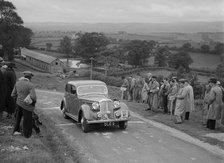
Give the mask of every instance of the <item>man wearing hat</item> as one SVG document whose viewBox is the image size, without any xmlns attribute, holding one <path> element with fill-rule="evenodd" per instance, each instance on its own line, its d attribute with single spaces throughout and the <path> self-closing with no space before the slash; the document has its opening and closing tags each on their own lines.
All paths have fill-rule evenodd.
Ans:
<svg viewBox="0 0 224 163">
<path fill-rule="evenodd" d="M 180 79 L 179 82 L 179 88 L 178 92 L 176 96 L 176 101 L 175 110 L 174 114 L 176 118 L 176 122 L 174 123 L 179 124 L 183 122 L 183 117 L 185 113 L 186 109 L 186 101 L 187 91 L 184 86 L 185 80 L 186 79 Z"/>
<path fill-rule="evenodd" d="M 190 112 L 194 111 L 194 94 L 192 86 L 190 85 L 188 80 L 186 79 L 185 78 L 184 86 L 186 90 L 186 107 L 185 120 L 189 120 Z"/>
<path fill-rule="evenodd" d="M 32 132 L 33 123 L 32 122 L 32 115 L 35 107 L 36 99 L 36 95 L 35 91 L 34 86 L 31 82 L 31 79 L 33 75 L 32 72 L 28 71 L 24 71 L 24 77 L 22 78 L 17 82 L 16 83 L 12 92 L 11 96 L 16 99 L 16 102 L 18 109 L 16 117 L 16 122 L 14 128 L 14 132 L 13 130 L 14 135 L 19 134 L 20 134 L 20 123 L 22 116 L 23 118 L 23 125 L 22 123 L 23 129 L 23 133 L 24 137 L 28 138 L 31 136 Z"/>
<path fill-rule="evenodd" d="M 7 66 L 3 74 L 4 74 L 5 84 L 6 94 L 6 98 L 5 105 L 7 114 L 8 112 L 7 118 L 12 118 L 12 114 L 15 112 L 15 106 L 16 108 L 15 102 L 13 98 L 11 96 L 12 91 L 16 82 L 16 76 L 15 72 L 13 68 L 16 68 L 15 64 L 10 62 L 5 62 L 6 67 Z"/>
<path fill-rule="evenodd" d="M 209 81 L 209 86 L 210 84 L 211 88 L 209 99 L 208 102 L 209 108 L 207 116 L 207 128 L 214 130 L 216 125 L 216 121 L 220 120 L 221 119 L 221 115 L 223 108 L 222 109 L 223 104 L 222 99 L 222 91 L 220 87 L 218 86 L 217 85 L 217 79 L 213 78 L 212 77 Z"/>
<path fill-rule="evenodd" d="M 158 96 L 159 88 L 159 84 L 156 79 L 158 78 L 156 76 L 152 76 L 151 78 L 151 82 L 149 83 L 149 87 L 148 87 L 149 89 L 148 94 L 149 98 L 148 102 L 149 106 L 149 110 L 152 109 L 150 110 L 154 111 L 158 109 Z"/>
<path fill-rule="evenodd" d="M 0 101 L 0 122 L 2 119 L 3 113 L 5 105 L 5 97 L 6 91 L 5 93 L 5 88 L 4 84 L 1 84 L 6 82 L 4 82 L 4 78 L 3 73 L 0 68 L 0 81 L 1 85 L 0 83 L 0 96 L 1 94 Z M 4 61 L 2 57 L 0 57 L 0 67 L 1 69 L 2 64 Z"/>
</svg>

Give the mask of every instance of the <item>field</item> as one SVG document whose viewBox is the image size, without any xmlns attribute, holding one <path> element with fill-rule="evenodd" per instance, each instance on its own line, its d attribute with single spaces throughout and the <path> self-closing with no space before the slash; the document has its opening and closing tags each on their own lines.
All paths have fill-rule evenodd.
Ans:
<svg viewBox="0 0 224 163">
<path fill-rule="evenodd" d="M 190 66 L 190 68 L 198 69 L 209 70 L 215 70 L 217 66 L 218 65 L 223 62 L 221 59 L 222 58 L 218 55 L 213 54 L 199 53 L 188 52 L 193 60 L 193 62 Z M 172 53 L 176 53 L 176 51 L 171 51 Z"/>
<path fill-rule="evenodd" d="M 31 46 L 36 47 L 40 49 L 46 49 L 46 43 L 51 43 L 52 45 L 51 50 L 58 50 L 60 43 L 60 39 L 61 41 L 62 37 L 34 37 L 33 39 L 32 37 Z"/>
<path fill-rule="evenodd" d="M 192 58 L 194 62 L 189 66 L 192 68 L 197 68 L 202 69 L 200 68 L 206 69 L 210 69 L 214 70 L 217 66 L 218 64 L 222 63 L 220 56 L 216 55 L 209 54 L 199 53 L 189 53 Z"/>
</svg>

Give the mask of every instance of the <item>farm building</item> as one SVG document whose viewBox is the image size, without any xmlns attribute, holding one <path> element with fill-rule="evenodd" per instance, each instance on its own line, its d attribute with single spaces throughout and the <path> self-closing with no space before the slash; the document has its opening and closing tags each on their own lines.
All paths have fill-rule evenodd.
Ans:
<svg viewBox="0 0 224 163">
<path fill-rule="evenodd" d="M 26 49 L 27 48 L 21 48 L 21 56 L 30 64 L 38 68 L 42 69 L 42 70 L 50 73 L 54 73 L 63 72 L 64 67 L 64 63 L 58 58 L 57 58 L 47 55 L 41 53 Z"/>
</svg>

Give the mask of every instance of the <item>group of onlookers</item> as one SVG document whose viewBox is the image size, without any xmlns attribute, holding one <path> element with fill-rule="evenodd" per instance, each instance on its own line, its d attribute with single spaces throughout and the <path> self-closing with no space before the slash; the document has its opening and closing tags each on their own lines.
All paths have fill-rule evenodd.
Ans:
<svg viewBox="0 0 224 163">
<path fill-rule="evenodd" d="M 15 72 L 13 68 L 15 68 L 15 64 L 10 62 L 4 62 L 4 60 L 0 57 L 0 96 L 1 94 L 0 101 L 0 121 L 4 120 L 3 119 L 3 111 L 7 111 L 7 118 L 12 119 L 10 118 L 15 118 L 15 123 L 13 133 L 13 135 L 18 135 L 22 134 L 24 137 L 28 138 L 30 137 L 32 133 L 32 129 L 34 128 L 38 135 L 40 133 L 40 129 L 36 126 L 35 120 L 37 120 L 40 124 L 42 123 L 38 120 L 38 116 L 34 113 L 34 111 L 36 100 L 36 94 L 34 89 L 34 85 L 31 83 L 31 79 L 33 75 L 32 72 L 28 71 L 24 71 L 24 77 L 19 78 L 18 82 L 17 80 L 16 82 L 16 76 Z M 20 124 L 22 120 L 22 125 L 20 125 Z"/>
<path fill-rule="evenodd" d="M 190 83 L 187 79 L 177 79 L 177 77 L 172 77 L 171 79 L 165 78 L 158 82 L 156 76 L 154 76 L 150 73 L 146 74 L 146 77 L 142 77 L 139 73 L 134 77 L 130 76 L 126 78 L 122 76 L 123 82 L 121 89 L 122 95 L 121 99 L 124 100 L 138 102 L 142 102 L 148 104 L 148 108 L 145 110 L 150 110 L 154 111 L 161 110 L 165 113 L 167 113 L 175 115 L 175 123 L 179 124 L 184 122 L 184 120 L 189 120 L 190 113 L 195 110 L 194 93 L 193 89 Z M 220 121 L 219 124 L 224 124 L 224 112 L 223 103 L 222 99 L 224 90 L 220 85 L 220 84 L 215 78 L 211 78 L 208 83 L 204 97 L 204 101 L 203 120 L 204 124 L 210 129 L 215 129 L 216 120 Z"/>
</svg>

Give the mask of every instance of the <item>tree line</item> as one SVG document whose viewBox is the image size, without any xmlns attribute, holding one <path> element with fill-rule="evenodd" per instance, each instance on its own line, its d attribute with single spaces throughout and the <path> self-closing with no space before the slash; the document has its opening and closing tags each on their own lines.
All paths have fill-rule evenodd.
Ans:
<svg viewBox="0 0 224 163">
<path fill-rule="evenodd" d="M 75 39 L 73 40 L 67 36 L 62 39 L 60 43 L 59 51 L 66 54 L 71 54 L 77 57 L 81 57 L 85 63 L 90 63 L 90 58 L 94 58 L 94 63 L 99 64 L 111 67 L 116 67 L 120 63 L 125 63 L 125 60 L 130 65 L 137 67 L 147 66 L 147 59 L 151 57 L 155 57 L 155 64 L 160 67 L 170 67 L 178 69 L 180 67 L 187 71 L 189 70 L 189 66 L 193 61 L 189 54 L 184 51 L 180 51 L 176 53 L 171 53 L 167 47 L 158 46 L 160 45 L 155 41 L 138 40 L 124 41 L 120 42 L 116 44 L 109 38 L 105 37 L 104 33 L 89 32 L 91 33 L 85 32 L 87 33 L 78 32 L 76 35 Z"/>
</svg>

